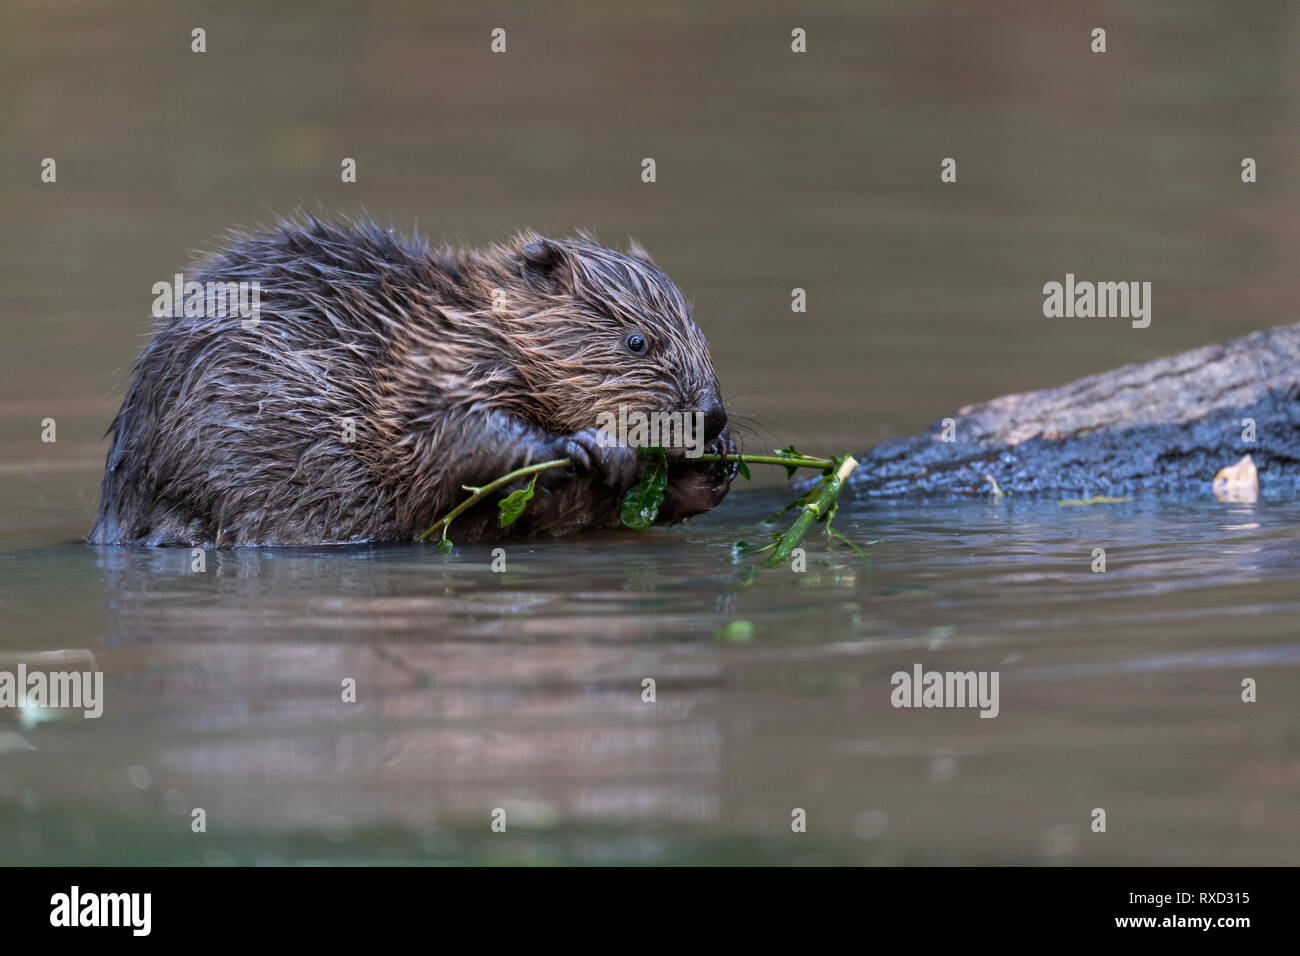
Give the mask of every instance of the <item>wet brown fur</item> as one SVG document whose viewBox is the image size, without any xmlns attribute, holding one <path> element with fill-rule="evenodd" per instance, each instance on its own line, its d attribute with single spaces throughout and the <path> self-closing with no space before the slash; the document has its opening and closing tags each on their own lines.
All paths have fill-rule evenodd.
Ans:
<svg viewBox="0 0 1300 956">
<path fill-rule="evenodd" d="M 632 448 L 599 449 L 593 439 L 597 415 L 623 405 L 648 412 L 722 409 L 708 347 L 678 289 L 635 244 L 626 255 L 599 245 L 588 235 L 556 241 L 528 232 L 482 250 L 430 249 L 372 224 L 301 217 L 265 232 L 235 235 L 185 278 L 200 282 L 259 282 L 261 309 L 256 328 L 244 329 L 239 316 L 159 318 L 114 423 L 92 543 L 227 547 L 411 540 L 465 496 L 462 485 L 480 485 L 525 464 L 573 455 L 583 463 L 576 474 L 544 473 L 525 515 L 513 529 L 500 530 L 490 503 L 457 519 L 452 537 L 462 541 L 618 526 L 618 494 L 641 470 Z M 678 461 L 659 521 L 666 524 L 707 510 L 727 492 L 725 468 Z M 624 341 L 635 330 L 650 342 L 644 355 L 631 355 Z M 355 423 L 355 442 L 341 440 L 347 418 Z M 725 428 L 715 439 L 715 449 L 732 446 Z"/>
</svg>

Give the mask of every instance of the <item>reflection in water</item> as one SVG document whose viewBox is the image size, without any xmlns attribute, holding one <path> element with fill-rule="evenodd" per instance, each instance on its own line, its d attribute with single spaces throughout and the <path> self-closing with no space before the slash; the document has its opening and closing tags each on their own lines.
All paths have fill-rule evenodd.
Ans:
<svg viewBox="0 0 1300 956">
<path fill-rule="evenodd" d="M 166 660 L 118 685 L 123 693 L 184 699 L 196 708 L 184 722 L 194 732 L 219 735 L 208 745 L 163 750 L 156 771 L 180 792 L 219 792 L 208 812 L 246 827 L 313 827 L 322 813 L 338 815 L 352 827 L 381 824 L 417 827 L 484 816 L 502 806 L 510 819 L 537 827 L 568 819 L 709 822 L 718 814 L 719 733 L 711 721 L 691 716 L 725 681 L 708 641 L 662 662 L 634 646 L 651 628 L 700 629 L 698 610 L 639 588 L 655 580 L 643 555 L 578 591 L 554 593 L 532 568 L 545 560 L 527 548 L 512 548 L 504 575 L 492 573 L 489 549 L 466 548 L 452 560 L 425 546 L 286 552 L 212 552 L 206 575 L 190 574 L 190 551 L 95 550 L 114 602 L 106 621 L 108 641 L 119 644 L 167 642 Z M 642 701 L 643 678 L 652 677 L 670 700 Z M 275 733 L 238 734 L 252 713 Z M 343 682 L 355 681 L 356 703 L 343 702 Z M 359 793 L 347 785 L 366 781 Z"/>
</svg>

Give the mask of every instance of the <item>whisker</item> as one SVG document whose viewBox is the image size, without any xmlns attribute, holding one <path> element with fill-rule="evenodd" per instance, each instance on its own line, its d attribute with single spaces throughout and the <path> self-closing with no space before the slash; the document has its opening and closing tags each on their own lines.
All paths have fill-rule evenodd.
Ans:
<svg viewBox="0 0 1300 956">
<path fill-rule="evenodd" d="M 707 329 L 718 331 L 716 337 L 710 336 L 716 341 L 726 337 L 730 330 L 730 323 L 742 309 L 761 298 L 769 292 L 776 283 L 773 279 L 764 289 L 752 297 L 739 304 L 724 321 L 718 324 L 715 330 L 714 325 L 716 321 L 716 316 L 711 316 L 707 321 Z"/>
<path fill-rule="evenodd" d="M 706 318 L 696 320 L 702 331 L 708 332 L 712 325 L 717 319 L 716 312 L 717 308 L 725 298 L 725 293 L 719 293 L 716 298 L 716 302 L 707 311 Z"/>
<path fill-rule="evenodd" d="M 724 327 L 729 324 L 742 309 L 756 301 L 768 293 L 775 284 L 775 280 L 771 280 L 767 287 L 757 294 L 739 305 L 723 323 Z"/>
</svg>

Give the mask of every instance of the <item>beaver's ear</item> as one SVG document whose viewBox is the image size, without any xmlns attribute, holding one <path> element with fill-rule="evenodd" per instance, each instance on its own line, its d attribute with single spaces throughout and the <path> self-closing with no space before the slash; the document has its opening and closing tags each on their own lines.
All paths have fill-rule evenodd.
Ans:
<svg viewBox="0 0 1300 956">
<path fill-rule="evenodd" d="M 628 255 L 652 265 L 655 265 L 650 255 L 636 240 L 629 237 Z"/>
<path fill-rule="evenodd" d="M 521 252 L 522 264 L 521 274 L 530 285 L 548 292 L 554 291 L 562 285 L 567 261 L 566 253 L 558 243 L 548 239 L 541 238 L 528 243 Z"/>
</svg>

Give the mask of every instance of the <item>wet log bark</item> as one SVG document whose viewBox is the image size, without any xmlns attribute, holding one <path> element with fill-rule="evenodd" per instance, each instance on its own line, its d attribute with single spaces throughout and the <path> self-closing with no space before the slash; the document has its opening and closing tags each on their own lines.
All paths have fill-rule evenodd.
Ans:
<svg viewBox="0 0 1300 956">
<path fill-rule="evenodd" d="M 988 495 L 993 488 L 986 476 L 992 476 L 1003 490 L 1016 494 L 1051 494 L 1066 497 L 1118 496 L 1148 492 L 1209 495 L 1215 473 L 1249 453 L 1258 467 L 1260 497 L 1289 498 L 1300 492 L 1300 323 L 1141 364 L 1129 365 L 1055 388 L 1007 396 L 963 408 L 920 435 L 888 440 L 866 452 L 850 484 L 855 496 Z M 1245 418 L 1254 420 L 1255 442 L 1244 441 Z"/>
</svg>

